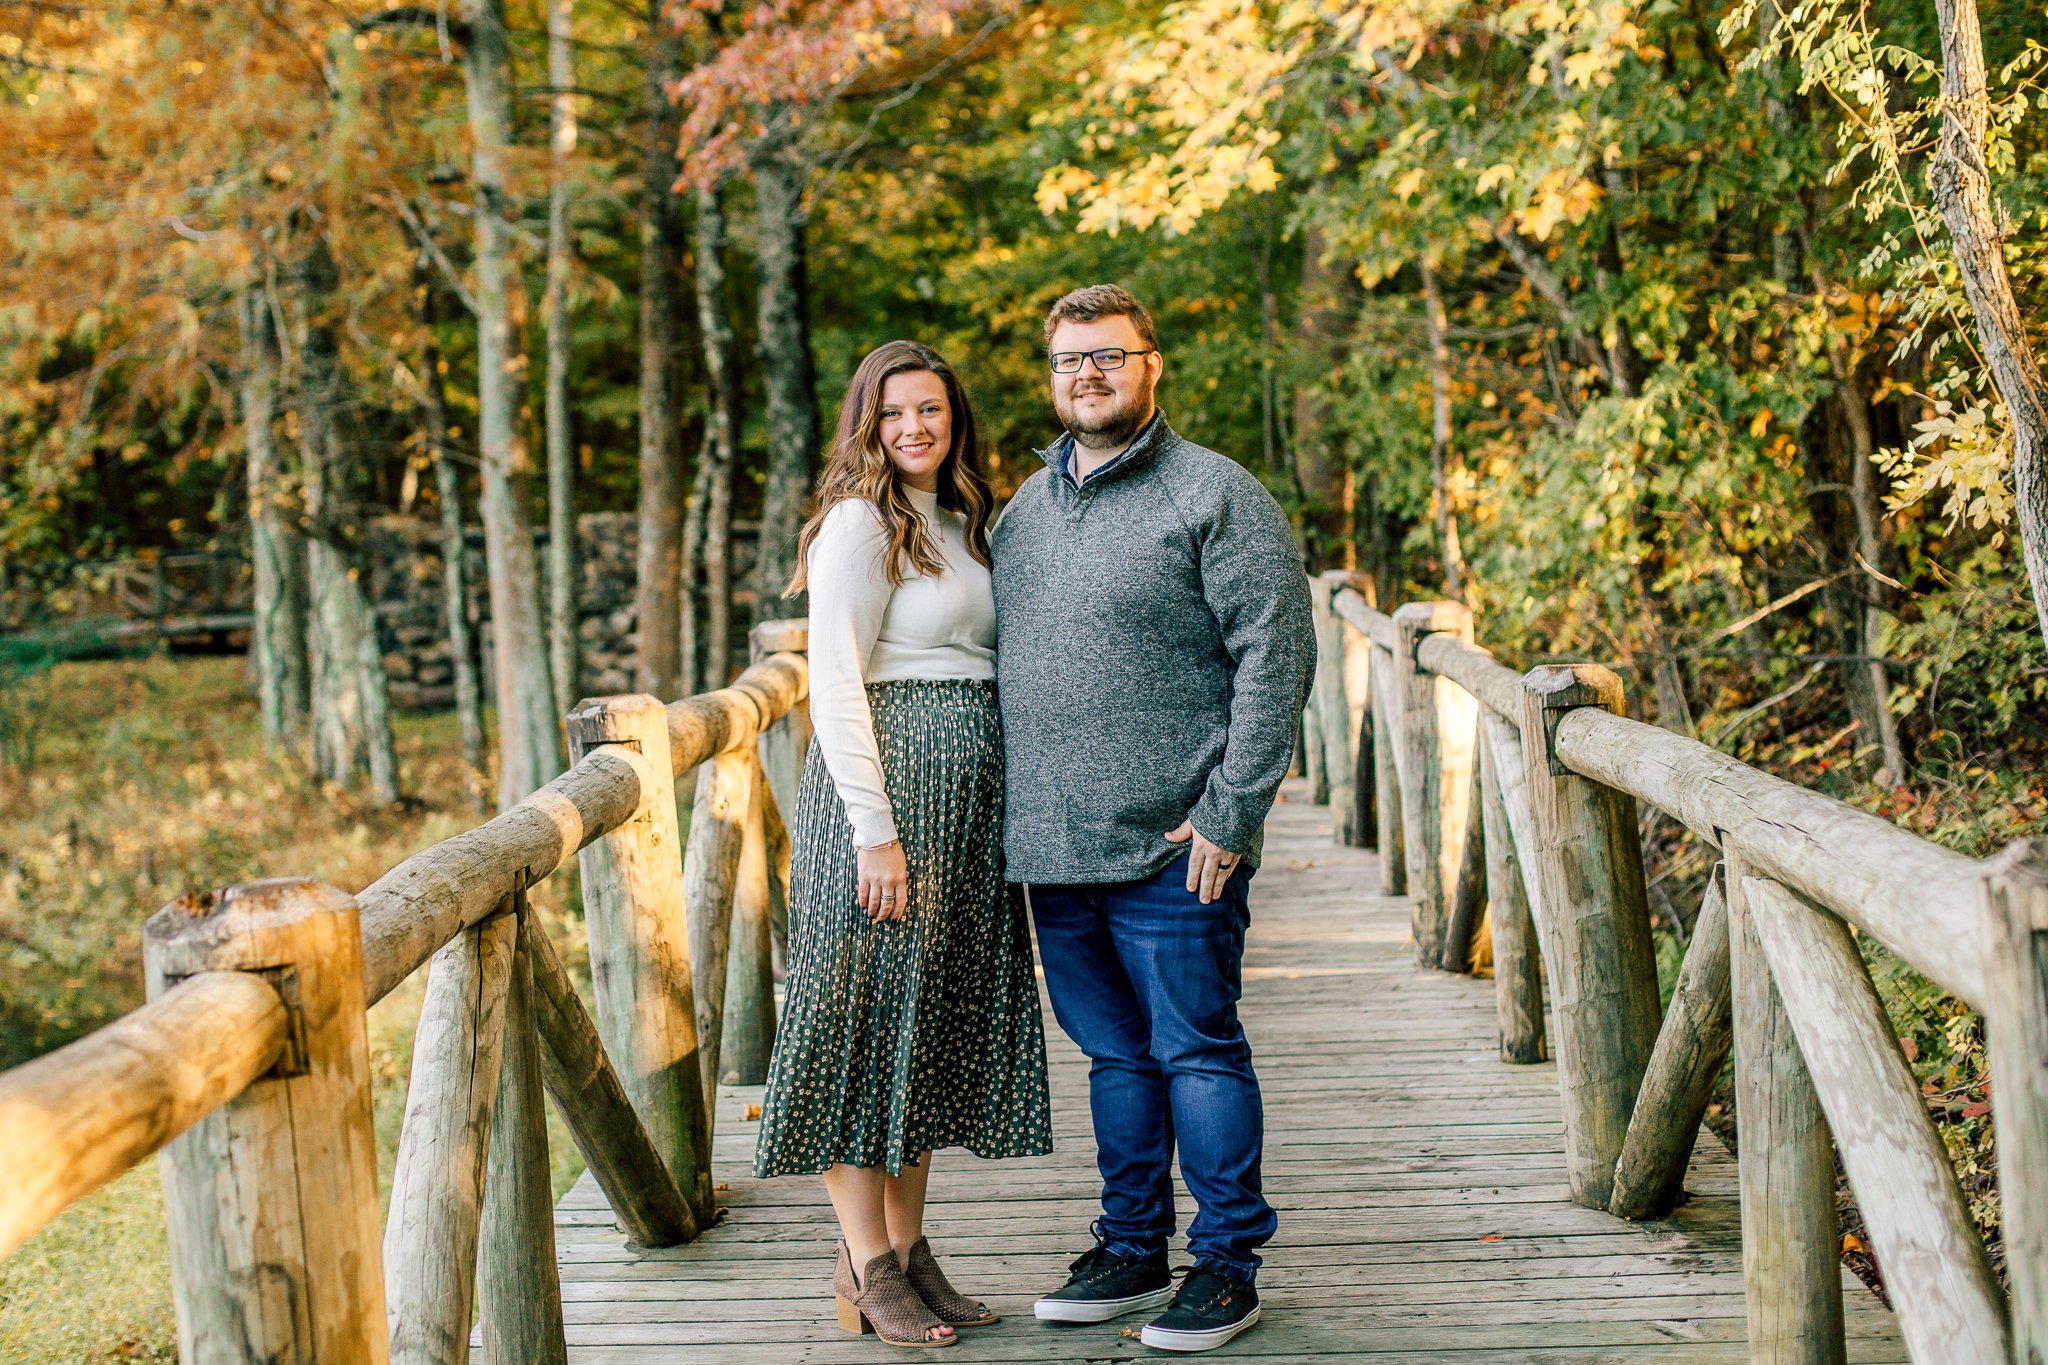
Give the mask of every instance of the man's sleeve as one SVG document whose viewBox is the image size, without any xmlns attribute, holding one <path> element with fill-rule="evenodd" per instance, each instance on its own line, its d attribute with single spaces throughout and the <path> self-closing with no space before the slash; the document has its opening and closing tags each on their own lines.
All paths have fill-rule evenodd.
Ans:
<svg viewBox="0 0 2048 1365">
<path fill-rule="evenodd" d="M 1294 756 L 1297 728 L 1315 669 L 1315 641 L 1309 585 L 1285 513 L 1263 487 L 1227 488 L 1214 519 L 1201 532 L 1203 595 L 1221 627 L 1225 648 L 1236 666 L 1225 749 L 1190 817 L 1195 828 L 1213 843 L 1234 853 L 1249 850 Z"/>
</svg>

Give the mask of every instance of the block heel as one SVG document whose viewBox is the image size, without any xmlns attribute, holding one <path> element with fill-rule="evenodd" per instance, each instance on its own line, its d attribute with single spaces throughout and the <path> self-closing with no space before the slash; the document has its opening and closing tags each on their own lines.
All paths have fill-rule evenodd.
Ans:
<svg viewBox="0 0 2048 1365">
<path fill-rule="evenodd" d="M 835 1295 L 838 1325 L 846 1332 L 858 1335 L 867 1334 L 873 1332 L 873 1325 L 857 1305 L 842 1295 Z"/>
</svg>

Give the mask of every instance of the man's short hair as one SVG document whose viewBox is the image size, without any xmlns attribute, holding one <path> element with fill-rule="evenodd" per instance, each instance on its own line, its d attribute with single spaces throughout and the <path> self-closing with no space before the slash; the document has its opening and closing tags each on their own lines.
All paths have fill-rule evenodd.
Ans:
<svg viewBox="0 0 2048 1365">
<path fill-rule="evenodd" d="M 1049 353 L 1055 330 L 1062 321 L 1091 322 L 1105 317 L 1124 316 L 1129 318 L 1146 348 L 1158 350 L 1157 334 L 1148 312 L 1128 291 L 1113 283 L 1103 283 L 1076 289 L 1064 295 L 1053 304 L 1047 316 L 1044 329 L 1044 344 Z"/>
</svg>

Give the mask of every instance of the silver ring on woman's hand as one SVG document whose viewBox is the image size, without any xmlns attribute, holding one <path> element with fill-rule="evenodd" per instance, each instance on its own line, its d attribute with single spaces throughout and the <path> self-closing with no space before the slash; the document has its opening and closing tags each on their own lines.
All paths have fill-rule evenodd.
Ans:
<svg viewBox="0 0 2048 1365">
<path fill-rule="evenodd" d="M 897 898 L 895 893 L 891 892 L 882 892 L 881 899 L 885 901 L 893 901 Z"/>
</svg>

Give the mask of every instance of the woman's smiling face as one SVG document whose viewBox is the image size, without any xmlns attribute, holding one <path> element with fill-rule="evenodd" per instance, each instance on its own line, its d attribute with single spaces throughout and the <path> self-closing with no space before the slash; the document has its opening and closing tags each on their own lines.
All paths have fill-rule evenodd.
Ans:
<svg viewBox="0 0 2048 1365">
<path fill-rule="evenodd" d="M 944 383 L 937 374 L 922 369 L 891 374 L 883 382 L 877 434 L 879 442 L 904 482 L 924 492 L 937 492 L 937 474 L 952 447 L 951 408 Z"/>
</svg>

